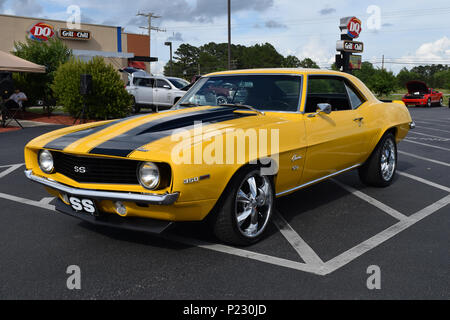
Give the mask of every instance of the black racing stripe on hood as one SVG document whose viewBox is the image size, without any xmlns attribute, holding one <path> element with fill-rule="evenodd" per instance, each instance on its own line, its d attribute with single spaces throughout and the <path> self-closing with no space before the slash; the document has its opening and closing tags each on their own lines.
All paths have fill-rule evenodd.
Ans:
<svg viewBox="0 0 450 320">
<path fill-rule="evenodd" d="M 58 138 L 48 143 L 44 148 L 49 149 L 59 150 L 63 150 L 71 144 L 75 142 L 80 139 L 88 137 L 88 136 L 98 132 L 118 123 L 126 121 L 135 118 L 144 116 L 139 114 L 138 116 L 134 116 L 121 119 L 111 122 L 107 124 L 87 129 L 85 129 L 71 133 Z"/>
<path fill-rule="evenodd" d="M 189 113 L 185 113 L 167 117 L 148 122 L 101 144 L 90 151 L 91 154 L 126 157 L 138 148 L 153 142 L 172 135 L 174 129 L 184 129 L 189 130 L 193 128 L 196 122 L 202 122 L 203 125 L 227 121 L 249 116 L 254 116 L 254 114 L 242 113 L 235 113 L 236 108 L 216 108 Z"/>
</svg>

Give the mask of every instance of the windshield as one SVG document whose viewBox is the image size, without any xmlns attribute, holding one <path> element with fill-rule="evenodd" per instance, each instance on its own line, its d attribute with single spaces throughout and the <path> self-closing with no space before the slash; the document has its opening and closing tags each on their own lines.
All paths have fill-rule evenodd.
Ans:
<svg viewBox="0 0 450 320">
<path fill-rule="evenodd" d="M 240 75 L 236 76 L 216 76 L 200 79 L 193 87 L 178 103 L 176 107 L 197 106 L 219 106 L 225 104 L 248 105 L 262 111 L 273 111 L 294 112 L 298 111 L 300 98 L 301 86 L 301 77 L 288 75 Z"/>
<path fill-rule="evenodd" d="M 176 88 L 180 89 L 185 87 L 189 85 L 189 81 L 188 83 L 186 80 L 175 78 L 168 78 L 168 79 Z"/>
</svg>

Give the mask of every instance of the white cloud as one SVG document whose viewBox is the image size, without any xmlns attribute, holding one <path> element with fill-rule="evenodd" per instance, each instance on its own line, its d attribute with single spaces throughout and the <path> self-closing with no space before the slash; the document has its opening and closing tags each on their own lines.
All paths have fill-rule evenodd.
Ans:
<svg viewBox="0 0 450 320">
<path fill-rule="evenodd" d="M 443 61 L 450 61 L 450 39 L 446 36 L 445 36 L 433 42 L 428 42 L 423 44 L 416 50 L 414 54 L 410 55 L 406 55 L 402 57 L 401 61 L 413 63 L 418 62 L 431 63 L 436 61 L 436 64 Z"/>
<path fill-rule="evenodd" d="M 326 66 L 330 65 L 334 62 L 335 58 L 335 53 L 334 48 L 325 42 L 324 40 L 317 36 L 311 36 L 307 42 L 303 46 L 297 50 L 296 55 L 299 59 L 310 58 L 321 66 Z"/>
</svg>

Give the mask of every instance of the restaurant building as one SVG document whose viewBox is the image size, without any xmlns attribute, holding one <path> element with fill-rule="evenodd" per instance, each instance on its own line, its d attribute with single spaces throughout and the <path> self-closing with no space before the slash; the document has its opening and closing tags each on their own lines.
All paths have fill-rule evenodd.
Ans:
<svg viewBox="0 0 450 320">
<path fill-rule="evenodd" d="M 74 56 L 83 60 L 89 60 L 96 56 L 102 57 L 117 70 L 130 66 L 136 67 L 150 72 L 150 61 L 157 61 L 157 58 L 150 58 L 150 41 L 148 35 L 144 35 L 125 33 L 123 28 L 119 26 L 109 26 L 103 25 L 82 23 L 79 29 L 71 29 L 67 27 L 66 21 L 63 21 L 6 15 L 0 15 L 0 28 L 2 32 L 0 44 L 0 50 L 6 52 L 12 52 L 14 49 L 14 43 L 19 41 L 23 43 L 27 37 L 36 41 L 47 41 L 52 38 L 59 38 L 72 50 Z"/>
</svg>

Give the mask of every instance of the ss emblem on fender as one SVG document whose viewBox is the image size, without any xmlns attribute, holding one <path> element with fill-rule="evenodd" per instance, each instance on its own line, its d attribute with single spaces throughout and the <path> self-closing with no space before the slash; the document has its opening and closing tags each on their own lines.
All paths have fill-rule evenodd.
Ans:
<svg viewBox="0 0 450 320">
<path fill-rule="evenodd" d="M 77 173 L 82 173 L 82 174 L 86 173 L 86 169 L 85 167 L 81 167 L 75 166 L 74 168 L 74 172 Z"/>
</svg>

